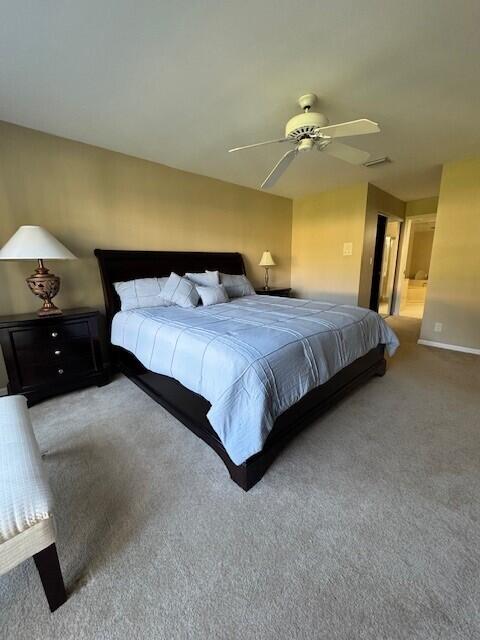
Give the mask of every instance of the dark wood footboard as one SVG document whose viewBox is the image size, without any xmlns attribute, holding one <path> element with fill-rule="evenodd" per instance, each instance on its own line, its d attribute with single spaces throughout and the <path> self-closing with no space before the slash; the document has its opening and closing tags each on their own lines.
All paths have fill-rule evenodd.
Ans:
<svg viewBox="0 0 480 640">
<path fill-rule="evenodd" d="M 117 369 L 123 373 L 206 443 L 220 456 L 227 468 L 233 481 L 246 491 L 253 487 L 263 476 L 280 452 L 295 435 L 353 389 L 375 375 L 384 375 L 386 367 L 384 355 L 384 344 L 377 347 L 342 370 L 324 384 L 312 390 L 298 402 L 277 418 L 273 428 L 266 441 L 263 450 L 240 465 L 236 465 L 229 456 L 219 438 L 206 417 L 211 405 L 205 398 L 189 390 L 174 379 L 148 370 L 130 353 L 119 347 L 114 347 L 114 357 Z"/>
</svg>

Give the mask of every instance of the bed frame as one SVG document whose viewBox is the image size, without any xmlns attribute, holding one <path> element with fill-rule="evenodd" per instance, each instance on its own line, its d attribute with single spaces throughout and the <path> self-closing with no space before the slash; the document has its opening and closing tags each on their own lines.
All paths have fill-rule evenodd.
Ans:
<svg viewBox="0 0 480 640">
<path fill-rule="evenodd" d="M 259 481 L 282 449 L 299 431 L 360 384 L 373 376 L 382 376 L 385 372 L 384 345 L 380 344 L 375 348 L 343 369 L 327 382 L 311 391 L 298 402 L 278 417 L 262 451 L 254 455 L 240 465 L 234 464 L 206 417 L 211 405 L 205 398 L 189 390 L 173 378 L 149 371 L 131 353 L 120 347 L 110 346 L 113 368 L 123 373 L 203 440 L 220 456 L 227 468 L 233 481 L 247 491 Z M 111 321 L 121 305 L 112 283 L 136 278 L 168 276 L 172 271 L 182 275 L 187 272 L 202 272 L 206 270 L 218 270 L 225 273 L 245 274 L 245 267 L 241 254 L 235 253 L 106 250 L 95 249 L 102 281 L 106 311 L 108 339 L 110 344 Z"/>
</svg>

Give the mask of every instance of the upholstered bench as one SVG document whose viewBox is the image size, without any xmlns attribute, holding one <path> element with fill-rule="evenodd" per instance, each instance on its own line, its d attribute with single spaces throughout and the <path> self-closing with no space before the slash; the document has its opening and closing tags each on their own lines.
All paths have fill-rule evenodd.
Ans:
<svg viewBox="0 0 480 640">
<path fill-rule="evenodd" d="M 28 412 L 26 400 L 23 396 L 0 397 L 0 575 L 4 574 L 28 558 L 33 557 L 39 573 L 51 611 L 53 611 L 66 601 L 66 595 L 55 543 L 55 531 L 52 513 L 52 498 Z"/>
</svg>

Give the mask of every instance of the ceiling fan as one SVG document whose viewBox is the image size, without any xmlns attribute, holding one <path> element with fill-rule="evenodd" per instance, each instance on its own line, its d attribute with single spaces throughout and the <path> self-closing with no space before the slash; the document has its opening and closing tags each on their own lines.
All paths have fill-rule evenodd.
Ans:
<svg viewBox="0 0 480 640">
<path fill-rule="evenodd" d="M 299 97 L 298 102 L 299 106 L 303 109 L 302 113 L 291 118 L 286 125 L 284 138 L 257 143 L 230 149 L 229 153 L 270 144 L 288 142 L 294 144 L 294 148 L 287 151 L 275 166 L 261 185 L 261 189 L 272 187 L 284 172 L 299 152 L 309 151 L 314 148 L 327 154 L 355 165 L 363 165 L 371 155 L 366 152 L 334 140 L 338 138 L 380 132 L 379 124 L 367 119 L 362 119 L 331 125 L 324 114 L 311 111 L 312 106 L 317 102 L 317 95 L 310 93 Z"/>
</svg>

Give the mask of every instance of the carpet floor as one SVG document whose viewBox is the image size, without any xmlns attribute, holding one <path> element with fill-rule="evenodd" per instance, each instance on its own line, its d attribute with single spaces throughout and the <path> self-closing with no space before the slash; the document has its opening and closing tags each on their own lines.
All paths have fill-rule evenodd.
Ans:
<svg viewBox="0 0 480 640">
<path fill-rule="evenodd" d="M 230 481 L 222 462 L 211 450 L 126 378 L 120 377 L 106 387 L 88 389 L 44 402 L 31 410 L 39 446 L 48 452 L 45 461 L 56 501 L 59 554 L 70 598 L 51 616 L 32 560 L 0 577 L 0 639 L 40 639 L 165 639 L 280 640 L 467 639 L 480 638 L 480 370 L 478 357 L 416 345 L 418 319 L 390 319 L 402 343 L 384 378 L 375 378 L 351 394 L 293 441 L 258 485 L 247 494 Z"/>
</svg>

